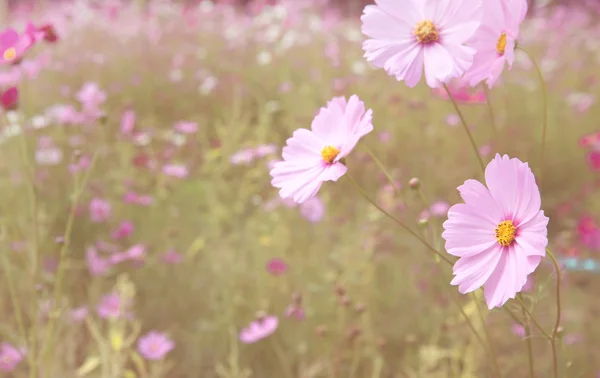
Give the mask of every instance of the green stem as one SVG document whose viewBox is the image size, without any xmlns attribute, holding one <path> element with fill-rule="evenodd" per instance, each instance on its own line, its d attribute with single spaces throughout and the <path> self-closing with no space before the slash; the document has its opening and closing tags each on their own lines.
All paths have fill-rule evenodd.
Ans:
<svg viewBox="0 0 600 378">
<path fill-rule="evenodd" d="M 528 356 L 528 362 L 530 378 L 535 378 L 535 371 L 534 364 L 533 349 L 531 337 L 531 329 L 530 320 L 533 318 L 530 313 L 527 309 L 525 304 L 521 299 L 520 293 L 518 296 L 518 300 L 522 307 L 523 313 L 525 317 L 524 325 L 525 333 L 525 339 L 527 348 Z"/>
<path fill-rule="evenodd" d="M 557 277 L 556 292 L 556 301 L 557 311 L 555 325 L 552 334 L 551 344 L 552 348 L 553 358 L 553 364 L 554 378 L 558 378 L 558 358 L 556 345 L 556 341 L 561 319 L 561 297 L 560 293 L 561 279 L 561 274 L 559 265 L 557 260 L 551 251 L 547 248 L 546 250 L 553 263 L 556 273 Z"/>
<path fill-rule="evenodd" d="M 90 178 L 93 168 L 96 163 L 99 156 L 99 151 L 95 151 L 92 160 L 83 178 L 79 183 L 76 178 L 75 190 L 63 238 L 63 243 L 59 255 L 59 260 L 53 298 L 53 312 L 57 310 L 62 288 L 62 283 L 65 275 L 66 257 L 70 243 L 71 237 L 77 206 Z M 42 350 L 41 358 L 45 361 L 51 345 L 57 316 L 57 314 L 53 314 L 49 320 L 46 338 Z"/>
<path fill-rule="evenodd" d="M 459 107 L 456 101 L 452 95 L 451 92 L 446 84 L 443 84 L 444 88 L 446 91 L 456 111 L 459 116 L 464 129 L 470 141 L 471 145 L 480 165 L 481 170 L 485 173 L 485 165 L 479 153 L 479 150 L 471 132 Z"/>
<path fill-rule="evenodd" d="M 479 301 L 473 292 L 473 299 L 475 302 L 481 323 L 485 334 L 488 341 L 490 353 L 495 370 L 498 377 L 502 377 L 501 371 L 499 367 L 494 347 L 493 346 L 492 339 L 489 332 Z"/>
<path fill-rule="evenodd" d="M 495 116 L 493 108 L 491 104 L 491 95 L 488 87 L 485 83 L 481 83 L 486 97 L 486 101 L 489 114 L 494 135 L 497 135 L 498 131 L 497 124 L 496 126 Z"/>
<path fill-rule="evenodd" d="M 517 45 L 518 48 L 526 54 L 527 54 L 533 65 L 535 69 L 540 83 L 542 94 L 543 109 L 542 124 L 542 136 L 540 156 L 539 167 L 540 165 L 538 180 L 538 186 L 541 187 L 543 170 L 543 165 L 545 152 L 546 142 L 547 126 L 548 116 L 547 93 L 546 83 L 545 82 L 542 71 L 531 53 L 520 45 Z"/>
<path fill-rule="evenodd" d="M 524 315 L 525 313 L 534 324 L 542 333 L 547 339 L 551 341 L 553 339 L 552 338 L 541 326 L 535 319 L 532 314 L 527 308 L 520 295 L 519 297 L 518 295 L 517 300 L 521 305 L 523 309 Z"/>
<path fill-rule="evenodd" d="M 367 145 L 363 143 L 362 146 L 370 156 L 386 177 L 391 185 L 395 193 L 398 194 L 399 191 L 394 180 L 392 176 L 387 170 L 384 165 L 376 156 L 372 151 Z"/>
<path fill-rule="evenodd" d="M 365 199 L 381 212 L 420 241 L 431 251 L 437 255 L 447 263 L 450 265 L 454 264 L 445 256 L 438 251 L 430 244 L 417 233 L 408 227 L 401 221 L 382 208 L 373 200 L 369 197 L 366 193 L 357 183 L 350 174 L 346 174 L 346 175 L 354 186 Z"/>
</svg>

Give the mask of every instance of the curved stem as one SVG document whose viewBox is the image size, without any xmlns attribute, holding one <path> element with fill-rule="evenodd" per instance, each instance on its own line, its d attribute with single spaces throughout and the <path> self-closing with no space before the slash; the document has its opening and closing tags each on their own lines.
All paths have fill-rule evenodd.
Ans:
<svg viewBox="0 0 600 378">
<path fill-rule="evenodd" d="M 544 159 L 545 151 L 547 128 L 548 113 L 547 98 L 547 90 L 545 81 L 541 70 L 539 66 L 531 53 L 520 45 L 517 45 L 518 48 L 526 54 L 527 54 L 533 65 L 535 69 L 540 83 L 542 94 L 542 105 L 543 109 L 542 126 L 542 136 L 540 156 L 539 167 L 538 186 L 542 187 L 541 186 L 543 170 L 543 163 Z"/>
<path fill-rule="evenodd" d="M 370 156 L 386 177 L 392 186 L 393 189 L 396 194 L 398 194 L 398 189 L 394 180 L 392 176 L 385 167 L 383 163 L 381 162 L 367 145 L 363 143 L 362 145 L 365 150 Z"/>
<path fill-rule="evenodd" d="M 552 334 L 552 338 L 551 342 L 553 357 L 553 364 L 554 378 L 558 378 L 558 359 L 556 345 L 556 341 L 561 318 L 561 298 L 560 294 L 561 278 L 561 274 L 559 265 L 557 260 L 551 251 L 547 248 L 546 250 L 553 263 L 556 273 L 557 277 L 556 292 L 556 299 L 557 311 L 555 325 Z"/>
<path fill-rule="evenodd" d="M 520 304 L 522 307 L 524 314 L 528 316 L 528 317 L 541 332 L 547 339 L 551 341 L 552 337 L 547 333 L 535 319 L 532 314 L 527 308 L 525 304 L 519 296 L 517 300 Z"/>
<path fill-rule="evenodd" d="M 479 153 L 479 150 L 471 132 L 459 107 L 456 101 L 452 95 L 451 92 L 446 84 L 443 84 L 444 88 L 446 91 L 456 111 L 459 116 L 464 129 L 469 139 L 474 152 L 476 155 L 481 168 L 482 172 L 485 172 L 485 165 Z"/>
<path fill-rule="evenodd" d="M 373 200 L 369 197 L 366 193 L 358 184 L 350 174 L 346 174 L 346 175 L 354 186 L 365 199 L 381 212 L 420 241 L 431 251 L 437 255 L 443 260 L 450 265 L 454 265 L 447 257 L 442 254 L 424 239 L 414 231 L 408 227 L 401 221 L 382 208 Z"/>
<path fill-rule="evenodd" d="M 530 322 L 533 318 L 530 313 L 527 309 L 525 303 L 521 300 L 521 296 L 519 292 L 518 300 L 521 305 L 525 319 L 524 323 L 525 335 L 525 339 L 527 348 L 528 356 L 528 362 L 530 378 L 535 378 L 535 373 L 533 352 L 533 348 L 531 338 L 531 327 Z"/>
<path fill-rule="evenodd" d="M 495 136 L 498 132 L 498 129 L 496 124 L 494 111 L 491 102 L 490 97 L 491 99 L 490 92 L 488 87 L 485 83 L 481 83 L 486 97 L 486 101 L 488 110 L 490 117 L 492 128 Z"/>
<path fill-rule="evenodd" d="M 473 299 L 475 302 L 483 329 L 485 334 L 488 341 L 489 348 L 493 364 L 496 371 L 498 377 L 503 377 L 500 370 L 495 352 L 490 334 L 482 312 L 480 304 L 474 292 L 473 294 Z"/>
</svg>

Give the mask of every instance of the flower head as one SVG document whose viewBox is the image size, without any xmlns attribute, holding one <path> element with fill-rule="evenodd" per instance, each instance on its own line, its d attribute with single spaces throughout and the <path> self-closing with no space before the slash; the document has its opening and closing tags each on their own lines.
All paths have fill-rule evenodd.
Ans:
<svg viewBox="0 0 600 378">
<path fill-rule="evenodd" d="M 467 180 L 458 190 L 465 203 L 452 206 L 448 213 L 448 219 L 443 225 L 445 230 L 442 235 L 446 242 L 446 250 L 452 255 L 460 257 L 452 269 L 455 276 L 451 283 L 458 286 L 461 293 L 471 292 L 483 286 L 488 308 L 499 307 L 522 290 L 527 281 L 528 275 L 536 269 L 546 252 L 548 219 L 541 209 L 541 197 L 533 174 L 528 165 L 517 159 L 498 155 L 488 165 L 484 173 L 487 187 L 475 180 Z"/>
<path fill-rule="evenodd" d="M 275 332 L 278 327 L 279 321 L 276 316 L 261 316 L 256 321 L 251 322 L 249 326 L 245 328 L 241 331 L 239 336 L 241 341 L 248 344 L 256 342 L 269 336 Z"/>
<path fill-rule="evenodd" d="M 111 213 L 111 206 L 109 202 L 103 199 L 99 198 L 93 198 L 90 202 L 89 207 L 90 215 L 92 222 L 98 223 L 103 222 L 109 218 Z"/>
<path fill-rule="evenodd" d="M 11 345 L 7 343 L 3 343 L 0 347 L 0 371 L 5 372 L 10 372 L 15 369 L 18 364 L 23 360 L 24 353 Z"/>
<path fill-rule="evenodd" d="M 161 360 L 173 349 L 175 345 L 172 339 L 169 338 L 166 334 L 154 331 L 152 331 L 139 338 L 137 346 L 138 351 L 146 360 Z"/>
<path fill-rule="evenodd" d="M 497 0 L 483 2 L 483 16 L 481 25 L 475 34 L 472 45 L 477 51 L 474 57 L 473 64 L 465 74 L 465 80 L 469 81 L 470 85 L 474 86 L 485 80 L 490 88 L 494 86 L 497 80 L 502 73 L 506 64 L 511 68 L 515 58 L 515 49 L 521 23 L 525 18 L 527 11 L 527 0 Z"/>
<path fill-rule="evenodd" d="M 0 103 L 1 107 L 5 110 L 13 110 L 18 107 L 19 95 L 18 89 L 15 87 L 10 87 L 4 91 L 0 91 Z"/>
<path fill-rule="evenodd" d="M 322 199 L 317 196 L 315 196 L 300 205 L 300 212 L 303 217 L 312 223 L 316 223 L 320 222 L 323 218 L 325 214 L 325 204 Z"/>
<path fill-rule="evenodd" d="M 130 313 L 128 311 L 131 304 L 130 301 L 123 299 L 119 294 L 115 292 L 107 295 L 102 298 L 99 304 L 96 309 L 98 314 L 101 318 L 108 319 L 112 319 L 124 317 Z"/>
<path fill-rule="evenodd" d="M 35 42 L 33 36 L 26 32 L 20 35 L 16 30 L 9 28 L 0 33 L 0 65 L 15 64 L 19 63 L 22 59 L 24 55 Z"/>
<path fill-rule="evenodd" d="M 269 273 L 275 276 L 283 275 L 288 270 L 288 266 L 286 262 L 282 259 L 280 258 L 273 258 L 267 262 L 266 268 Z"/>
<path fill-rule="evenodd" d="M 389 75 L 393 75 L 400 81 L 404 80 L 407 86 L 414 87 L 419 83 L 424 69 L 427 84 L 432 88 L 436 88 L 456 77 L 461 76 L 472 64 L 475 50 L 465 45 L 470 39 L 480 25 L 482 0 L 376 0 L 376 5 L 367 5 L 362 16 L 362 32 L 371 38 L 362 44 L 366 59 L 379 68 L 384 68 Z"/>
<path fill-rule="evenodd" d="M 283 149 L 283 161 L 277 162 L 270 172 L 272 178 L 272 185 L 280 189 L 279 193 L 282 198 L 291 198 L 297 203 L 303 203 L 315 195 L 325 181 L 336 181 L 348 171 L 342 160 L 353 150 L 361 137 L 373 130 L 371 110 L 365 111 L 364 103 L 354 94 L 348 101 L 342 97 L 337 97 L 328 102 L 327 106 L 321 109 L 312 122 L 311 130 L 303 129 L 296 130 Z"/>
</svg>

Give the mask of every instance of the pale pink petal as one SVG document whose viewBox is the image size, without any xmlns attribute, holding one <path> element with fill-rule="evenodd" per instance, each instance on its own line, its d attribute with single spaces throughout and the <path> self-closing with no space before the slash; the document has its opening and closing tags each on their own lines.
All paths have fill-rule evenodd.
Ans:
<svg viewBox="0 0 600 378">
<path fill-rule="evenodd" d="M 522 274 L 524 267 L 519 266 L 520 258 L 514 246 L 505 248 L 497 265 L 494 271 L 484 285 L 484 293 L 489 309 L 496 307 L 501 307 L 508 299 L 515 298 L 516 294 L 522 289 L 526 282 L 527 276 Z"/>
<path fill-rule="evenodd" d="M 453 268 L 453 272 L 455 276 L 451 283 L 453 285 L 459 285 L 459 292 L 463 294 L 471 292 L 483 286 L 493 272 L 498 263 L 503 252 L 501 246 L 495 243 L 494 245 L 473 256 L 465 257 L 460 258 L 455 264 Z"/>
</svg>

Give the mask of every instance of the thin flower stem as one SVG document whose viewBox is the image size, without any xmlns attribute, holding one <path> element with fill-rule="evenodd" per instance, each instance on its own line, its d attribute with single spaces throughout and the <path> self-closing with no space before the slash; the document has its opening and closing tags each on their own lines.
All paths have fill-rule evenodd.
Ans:
<svg viewBox="0 0 600 378">
<path fill-rule="evenodd" d="M 346 175 L 354 186 L 365 199 L 381 212 L 411 234 L 420 241 L 431 251 L 437 255 L 443 260 L 450 265 L 454 265 L 447 257 L 442 254 L 424 239 L 417 233 L 408 227 L 401 221 L 382 208 L 373 200 L 369 197 L 366 193 L 358 184 L 350 174 L 346 174 Z"/>
<path fill-rule="evenodd" d="M 520 295 L 518 298 L 517 296 L 517 301 L 519 302 L 523 309 L 524 315 L 526 314 L 528 317 L 541 332 L 550 342 L 552 340 L 552 336 L 549 335 L 541 326 L 535 319 L 532 314 L 527 308 Z"/>
<path fill-rule="evenodd" d="M 381 161 L 377 157 L 368 146 L 364 143 L 362 145 L 365 150 L 370 156 L 386 177 L 391 185 L 393 189 L 396 194 L 399 194 L 399 189 L 398 189 L 394 180 L 392 176 Z"/>
<path fill-rule="evenodd" d="M 542 126 L 542 136 L 540 156 L 539 167 L 538 184 L 541 188 L 543 169 L 543 165 L 545 152 L 546 142 L 547 126 L 548 116 L 547 93 L 546 83 L 545 82 L 542 71 L 531 53 L 526 49 L 520 45 L 517 45 L 518 48 L 526 54 L 527 54 L 533 65 L 535 69 L 540 83 L 542 94 L 543 109 Z"/>
<path fill-rule="evenodd" d="M 485 83 L 481 83 L 486 97 L 486 101 L 489 114 L 493 131 L 495 136 L 498 132 L 494 111 L 492 106 L 490 98 L 491 98 L 490 92 L 488 87 Z"/>
<path fill-rule="evenodd" d="M 533 349 L 531 337 L 531 322 L 529 321 L 533 319 L 530 313 L 527 309 L 525 304 L 522 300 L 519 292 L 518 300 L 521 305 L 523 313 L 525 317 L 524 325 L 525 333 L 525 339 L 527 348 L 528 358 L 528 363 L 530 378 L 535 378 L 535 369 L 534 364 Z"/>
<path fill-rule="evenodd" d="M 523 326 L 523 321 L 522 321 L 509 309 L 505 306 L 503 306 L 502 309 L 507 313 L 508 313 L 511 318 L 517 323 L 522 326 Z"/>
<path fill-rule="evenodd" d="M 17 296 L 11 271 L 6 254 L 2 254 L 2 259 L 4 270 L 4 274 L 6 277 L 7 284 L 11 302 L 14 310 L 18 329 L 21 337 L 23 338 L 23 342 L 27 343 L 27 334 L 24 325 L 23 318 L 21 312 L 21 308 L 17 299 Z M 33 364 L 31 360 L 29 360 L 29 365 Z M 29 356 L 29 352 L 27 355 Z"/>
<path fill-rule="evenodd" d="M 65 273 L 66 257 L 70 244 L 72 229 L 74 223 L 77 206 L 91 176 L 92 171 L 99 157 L 99 149 L 93 155 L 90 165 L 81 181 L 76 180 L 75 189 L 73 198 L 63 237 L 63 243 L 59 255 L 59 259 L 53 297 L 53 302 L 54 310 L 56 310 L 58 305 L 62 288 L 62 283 Z M 57 314 L 54 314 L 49 320 L 46 338 L 43 346 L 41 355 L 42 361 L 45 361 L 50 348 L 56 322 Z"/>
<path fill-rule="evenodd" d="M 278 359 L 284 372 L 285 372 L 285 376 L 289 378 L 293 378 L 293 373 L 289 367 L 286 360 L 285 354 L 282 349 L 280 345 L 276 340 L 272 338 L 272 342 L 273 348 Z"/>
<path fill-rule="evenodd" d="M 464 129 L 470 141 L 471 145 L 480 165 L 482 172 L 485 172 L 485 165 L 479 153 L 479 150 L 471 132 L 459 107 L 456 101 L 452 95 L 451 92 L 446 84 L 443 84 L 444 88 L 446 91 L 455 109 L 459 116 Z"/>
<path fill-rule="evenodd" d="M 561 274 L 559 265 L 557 260 L 551 251 L 547 248 L 546 250 L 553 263 L 556 273 L 557 277 L 556 292 L 556 301 L 557 311 L 555 325 L 552 334 L 551 344 L 552 348 L 553 358 L 553 364 L 554 378 L 558 378 L 558 358 L 556 345 L 556 341 L 561 319 L 561 297 L 560 293 L 561 279 Z"/>
<path fill-rule="evenodd" d="M 488 342 L 491 358 L 498 377 L 502 377 L 501 371 L 498 364 L 497 358 L 490 334 L 486 323 L 483 314 L 479 301 L 473 292 L 473 299 L 476 305 L 480 320 L 485 334 Z"/>
</svg>

